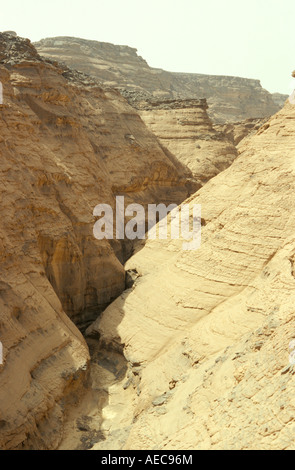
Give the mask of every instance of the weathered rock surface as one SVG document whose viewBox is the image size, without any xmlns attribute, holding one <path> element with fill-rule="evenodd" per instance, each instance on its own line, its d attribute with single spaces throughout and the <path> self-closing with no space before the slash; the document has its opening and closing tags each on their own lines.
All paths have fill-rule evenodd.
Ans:
<svg viewBox="0 0 295 470">
<path fill-rule="evenodd" d="M 73 404 L 84 391 L 88 373 L 89 351 L 84 339 L 74 324 L 86 325 L 125 289 L 125 272 L 122 264 L 126 258 L 125 242 L 99 241 L 93 237 L 93 209 L 97 204 L 107 203 L 113 206 L 116 194 L 125 195 L 126 203 L 181 202 L 188 194 L 186 175 L 190 172 L 164 153 L 157 140 L 118 91 L 100 88 L 95 80 L 41 58 L 30 42 L 10 34 L 0 34 L 0 80 L 3 86 L 4 102 L 0 107 L 0 176 L 1 180 L 0 279 L 0 337 L 4 350 L 4 361 L 0 368 L 0 448 L 5 449 L 34 448 L 55 448 L 61 438 L 65 413 L 69 403 Z"/>
<path fill-rule="evenodd" d="M 222 124 L 215 124 L 214 127 L 215 130 L 224 134 L 226 138 L 232 142 L 236 147 L 240 144 L 243 139 L 249 138 L 257 132 L 262 125 L 268 121 L 268 118 L 263 118 L 257 119 L 248 119 L 244 121 L 232 123 Z"/>
<path fill-rule="evenodd" d="M 221 129 L 218 131 L 214 128 L 211 121 L 208 116 L 207 112 L 208 106 L 206 100 L 173 100 L 142 102 L 139 111 L 144 122 L 159 139 L 164 148 L 178 159 L 182 164 L 190 169 L 195 180 L 202 186 L 210 179 L 228 167 L 237 156 L 237 150 L 233 141 L 231 142 Z"/>
<path fill-rule="evenodd" d="M 124 344 L 124 352 L 133 380 L 118 382 L 108 388 L 109 397 L 103 411 L 104 420 L 102 427 L 106 438 L 94 448 L 155 449 L 293 449 L 295 412 L 293 367 L 289 363 L 289 341 L 295 337 L 295 297 L 294 261 L 295 251 L 295 150 L 294 146 L 295 126 L 295 106 L 287 103 L 284 109 L 264 124 L 254 136 L 241 143 L 240 155 L 229 168 L 211 180 L 188 201 L 192 204 L 201 202 L 203 223 L 201 248 L 195 252 L 182 250 L 181 241 L 149 240 L 126 264 L 126 270 L 136 270 L 139 276 L 134 285 L 109 306 L 98 321 L 87 332 L 100 334 L 101 342 L 113 349 Z"/>
<path fill-rule="evenodd" d="M 116 87 L 123 91 L 132 104 L 147 98 L 155 97 L 159 99 L 166 99 L 207 98 L 210 107 L 209 116 L 216 122 L 239 121 L 249 118 L 269 117 L 282 107 L 282 98 L 274 100 L 272 95 L 262 88 L 259 80 L 224 76 L 213 76 L 201 74 L 174 73 L 149 67 L 146 61 L 137 55 L 136 49 L 128 47 L 70 37 L 45 38 L 34 45 L 42 56 L 64 62 L 71 67 L 91 75 L 102 81 L 105 85 Z"/>
<path fill-rule="evenodd" d="M 4 347 L 4 361 L 0 368 L 0 449 L 96 448 L 100 449 L 293 448 L 294 406 L 293 368 L 288 364 L 288 343 L 294 336 L 294 277 L 295 237 L 294 158 L 295 108 L 289 103 L 250 138 L 239 142 L 240 155 L 231 166 L 210 181 L 187 201 L 202 204 L 203 238 L 201 249 L 195 252 L 182 252 L 182 241 L 148 241 L 146 246 L 139 245 L 134 256 L 122 267 L 132 248 L 124 242 L 98 241 L 93 236 L 93 208 L 101 202 L 114 206 L 116 194 L 125 195 L 126 203 L 181 202 L 214 171 L 210 169 L 197 177 L 197 168 L 177 151 L 177 139 L 191 145 L 196 136 L 211 146 L 224 143 L 224 129 L 214 130 L 206 114 L 206 106 L 172 102 L 165 110 L 162 104 L 141 110 L 150 126 L 155 126 L 160 141 L 149 131 L 137 113 L 116 90 L 100 87 L 96 79 L 40 57 L 31 43 L 10 33 L 0 35 L 0 78 L 4 91 L 4 104 L 0 106 L 1 202 L 0 257 L 0 339 Z M 86 342 L 74 323 L 85 326 L 114 298 L 118 298 L 87 331 L 91 357 Z M 162 144 L 173 133 L 174 154 Z M 229 165 L 234 157 L 221 160 L 220 170 Z"/>
</svg>

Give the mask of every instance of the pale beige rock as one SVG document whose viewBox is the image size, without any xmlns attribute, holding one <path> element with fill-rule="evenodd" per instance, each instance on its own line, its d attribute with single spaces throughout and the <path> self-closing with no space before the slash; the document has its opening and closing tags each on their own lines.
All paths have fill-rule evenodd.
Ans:
<svg viewBox="0 0 295 470">
<path fill-rule="evenodd" d="M 68 317 L 81 326 L 87 325 L 115 298 L 125 289 L 125 272 L 122 264 L 131 247 L 119 242 L 97 241 L 93 235 L 93 209 L 97 204 L 108 203 L 113 206 L 117 194 L 125 195 L 126 203 L 137 202 L 144 204 L 163 201 L 180 202 L 188 195 L 186 170 L 164 153 L 157 140 L 144 124 L 138 115 L 117 91 L 99 88 L 93 80 L 41 59 L 30 42 L 7 34 L 0 34 L 0 80 L 3 86 L 4 103 L 0 107 L 0 176 L 1 180 L 0 277 L 0 337 L 4 350 L 4 362 L 0 369 L 0 448 L 5 449 L 32 448 L 36 449 L 55 448 L 62 437 L 64 418 L 69 405 L 78 401 L 87 383 L 89 356 L 88 348 L 80 332 Z"/>
<path fill-rule="evenodd" d="M 130 414 L 134 415 L 132 425 L 121 436 L 120 448 L 130 449 L 294 449 L 294 415 L 295 411 L 293 369 L 289 364 L 288 342 L 294 337 L 294 307 L 295 199 L 294 166 L 295 106 L 287 103 L 282 111 L 273 117 L 253 136 L 240 147 L 241 154 L 229 168 L 208 182 L 189 202 L 202 204 L 202 215 L 206 224 L 202 230 L 202 246 L 197 252 L 181 251 L 181 241 L 149 241 L 127 262 L 126 269 L 136 269 L 140 275 L 133 287 L 106 309 L 101 318 L 88 331 L 100 333 L 102 343 L 111 346 L 124 344 L 124 354 L 130 365 L 141 365 L 140 382 L 129 385 L 135 390 L 131 400 L 126 392 L 125 406 L 129 408 L 129 415 L 122 424 L 116 403 L 118 391 L 110 386 L 108 412 L 113 411 L 113 419 L 105 433 L 106 441 L 96 445 L 94 449 L 111 448 L 115 438 L 119 442 L 120 429 L 130 426 Z M 124 391 L 122 387 L 120 400 L 124 400 Z"/>
<path fill-rule="evenodd" d="M 201 187 L 210 179 L 231 165 L 238 153 L 234 143 L 229 140 L 222 130 L 218 131 L 214 128 L 211 121 L 208 116 L 207 111 L 208 106 L 205 100 L 176 100 L 174 101 L 165 101 L 142 104 L 142 108 L 139 112 L 143 120 L 150 129 L 159 139 L 164 148 L 178 159 L 182 164 L 190 169 L 195 180 Z"/>
<path fill-rule="evenodd" d="M 96 448 L 101 449 L 212 449 L 293 448 L 294 406 L 293 368 L 289 366 L 289 342 L 294 336 L 294 266 L 295 252 L 294 107 L 289 103 L 254 135 L 239 144 L 240 155 L 229 168 L 211 180 L 187 202 L 203 204 L 202 248 L 196 252 L 182 252 L 181 241 L 147 241 L 126 264 L 130 289 L 125 291 L 125 274 L 122 263 L 132 248 L 124 243 L 99 242 L 93 238 L 93 209 L 100 201 L 113 204 L 116 193 L 124 194 L 127 202 L 181 202 L 196 183 L 189 169 L 164 148 L 117 91 L 100 88 L 95 80 L 41 58 L 29 42 L 8 34 L 0 34 L 0 77 L 4 90 L 4 105 L 0 107 L 1 200 L 0 259 L 0 339 L 4 347 L 4 363 L 0 368 L 0 448 L 8 449 Z M 72 320 L 86 326 L 114 297 L 118 297 L 88 330 L 91 361 L 88 347 Z M 197 117 L 190 108 L 182 113 L 182 118 L 194 117 L 211 136 L 215 135 L 204 113 Z M 177 109 L 164 118 L 178 132 Z M 189 124 L 189 143 L 195 139 Z"/>
<path fill-rule="evenodd" d="M 288 96 L 287 94 L 277 93 L 273 93 L 272 96 L 273 100 L 278 106 L 283 107 L 285 103 L 288 98 Z"/>
<path fill-rule="evenodd" d="M 193 73 L 173 73 L 159 69 L 151 68 L 143 58 L 137 55 L 137 50 L 130 47 L 70 37 L 56 37 L 42 40 L 34 44 L 42 56 L 63 62 L 73 68 L 94 76 L 106 85 L 119 88 L 133 105 L 137 106 L 138 102 L 149 97 L 155 97 L 161 99 L 207 98 L 210 107 L 209 114 L 211 118 L 218 122 L 239 121 L 249 118 L 268 117 L 275 113 L 283 106 L 282 97 L 276 96 L 274 100 L 272 95 L 262 88 L 259 80 L 225 76 L 217 76 Z"/>
</svg>

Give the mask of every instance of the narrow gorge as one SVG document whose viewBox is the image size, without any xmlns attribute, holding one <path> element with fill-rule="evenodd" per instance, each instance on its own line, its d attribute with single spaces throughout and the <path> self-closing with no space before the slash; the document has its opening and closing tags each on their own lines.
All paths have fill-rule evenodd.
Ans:
<svg viewBox="0 0 295 470">
<path fill-rule="evenodd" d="M 0 105 L 1 202 L 0 257 L 0 340 L 3 346 L 3 362 L 0 366 L 0 450 L 250 449 L 292 449 L 295 414 L 293 369 L 288 362 L 288 344 L 295 335 L 293 305 L 295 241 L 294 158 L 295 106 L 285 95 L 268 93 L 257 80 L 234 77 L 174 73 L 152 68 L 132 48 L 67 37 L 50 38 L 34 43 L 9 32 L 0 34 L 0 82 L 3 88 L 3 101 Z M 197 251 L 183 251 L 182 240 L 158 240 L 96 239 L 93 234 L 95 206 L 106 203 L 115 210 L 117 196 L 124 196 L 125 204 L 178 204 L 202 204 L 202 245 Z"/>
</svg>

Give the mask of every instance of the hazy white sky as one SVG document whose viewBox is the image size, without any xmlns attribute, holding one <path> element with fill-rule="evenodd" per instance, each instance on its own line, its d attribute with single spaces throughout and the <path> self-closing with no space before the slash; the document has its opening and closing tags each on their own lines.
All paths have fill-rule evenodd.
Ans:
<svg viewBox="0 0 295 470">
<path fill-rule="evenodd" d="M 291 73 L 295 68 L 295 56 L 294 52 L 295 38 L 295 0 L 90 0 L 52 0 L 47 2 L 40 0 L 14 0 L 10 2 L 1 0 L 0 31 L 14 30 L 21 36 L 29 38 L 33 41 L 52 36 L 73 36 L 136 47 L 139 54 L 145 58 L 150 65 L 172 71 L 241 76 L 260 79 L 263 87 L 272 92 L 290 93 L 295 87 L 295 80 L 291 78 Z"/>
</svg>

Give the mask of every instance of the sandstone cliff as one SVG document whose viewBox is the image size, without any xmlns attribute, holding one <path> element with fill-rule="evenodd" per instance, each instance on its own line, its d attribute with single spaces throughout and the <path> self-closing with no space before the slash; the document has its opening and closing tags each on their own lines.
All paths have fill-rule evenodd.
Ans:
<svg viewBox="0 0 295 470">
<path fill-rule="evenodd" d="M 211 121 L 208 116 L 207 112 L 208 106 L 206 100 L 174 100 L 143 102 L 140 103 L 139 112 L 144 122 L 159 139 L 164 148 L 178 159 L 183 165 L 191 170 L 194 180 L 202 186 L 210 179 L 228 167 L 237 156 L 237 150 L 234 142 L 226 136 L 223 129 L 217 131 L 213 126 Z"/>
<path fill-rule="evenodd" d="M 176 449 L 215 448 L 291 448 L 294 418 L 293 369 L 288 367 L 288 342 L 293 337 L 294 235 L 294 107 L 289 103 L 253 136 L 239 142 L 240 156 L 234 161 L 236 136 L 232 128 L 214 129 L 206 113 L 206 102 L 197 100 L 164 102 L 139 110 L 147 124 L 159 137 L 159 141 L 118 91 L 100 86 L 96 79 L 41 57 L 31 43 L 9 33 L 0 35 L 0 78 L 4 91 L 4 104 L 0 106 L 1 202 L 0 257 L 0 339 L 4 347 L 4 363 L 0 367 L 0 449 L 102 448 L 107 449 L 151 448 Z M 234 160 L 233 165 L 211 180 L 187 201 L 202 203 L 203 240 L 201 249 L 196 252 L 183 252 L 180 241 L 148 241 L 146 246 L 138 245 L 135 255 L 123 266 L 133 247 L 125 242 L 99 241 L 93 237 L 93 208 L 100 203 L 114 204 L 114 195 L 124 195 L 127 203 L 180 202 Z M 185 149 L 197 144 L 201 155 L 199 168 Z M 85 328 L 108 305 L 107 309 L 87 331 L 87 344 L 75 324 Z"/>
<path fill-rule="evenodd" d="M 4 449 L 32 448 L 36 449 L 56 447 L 62 435 L 63 420 L 68 404 L 77 401 L 84 390 L 88 374 L 89 351 L 84 339 L 74 324 L 85 326 L 125 289 L 125 275 L 123 264 L 130 248 L 124 242 L 98 241 L 93 236 L 93 208 L 100 203 L 107 203 L 113 206 L 115 194 L 125 195 L 126 203 L 180 202 L 187 197 L 190 173 L 175 159 L 165 154 L 157 140 L 144 124 L 136 112 L 117 91 L 100 88 L 95 80 L 41 58 L 30 42 L 9 34 L 0 34 L 0 80 L 3 86 L 4 102 L 0 107 L 0 133 L 1 175 L 0 284 L 1 296 L 0 339 L 4 348 L 4 363 L 0 367 L 0 447 Z"/>
<path fill-rule="evenodd" d="M 186 252 L 181 249 L 181 241 L 149 240 L 127 263 L 126 270 L 136 270 L 139 276 L 134 285 L 109 306 L 98 321 L 87 331 L 92 337 L 99 332 L 101 343 L 117 350 L 122 344 L 129 369 L 129 379 L 115 380 L 108 388 L 108 402 L 104 405 L 102 427 L 105 439 L 94 448 L 155 449 L 294 449 L 294 369 L 289 363 L 289 342 L 294 336 L 294 301 L 295 205 L 294 166 L 295 106 L 287 103 L 282 111 L 273 117 L 250 139 L 241 144 L 240 155 L 229 168 L 211 180 L 197 193 L 189 199 L 190 204 L 201 203 L 203 223 L 201 248 L 195 252 Z"/>
<path fill-rule="evenodd" d="M 231 142 L 238 148 L 239 145 L 243 139 L 248 138 L 255 134 L 263 124 L 267 122 L 269 118 L 261 118 L 257 119 L 253 118 L 254 119 L 248 119 L 244 121 L 232 123 L 220 124 L 215 124 L 214 128 L 217 132 L 221 132 L 224 136 L 226 138 Z"/>
<path fill-rule="evenodd" d="M 128 47 L 70 37 L 45 38 L 34 45 L 42 56 L 64 62 L 72 68 L 85 72 L 97 78 L 106 85 L 118 88 L 128 96 L 132 104 L 142 98 L 175 99 L 207 98 L 210 107 L 209 116 L 217 122 L 234 121 L 239 121 L 249 118 L 269 117 L 280 109 L 283 105 L 282 98 L 274 100 L 271 94 L 262 88 L 259 80 L 224 76 L 213 76 L 201 74 L 175 73 L 149 67 L 146 61 L 138 55 L 136 49 Z"/>
</svg>

